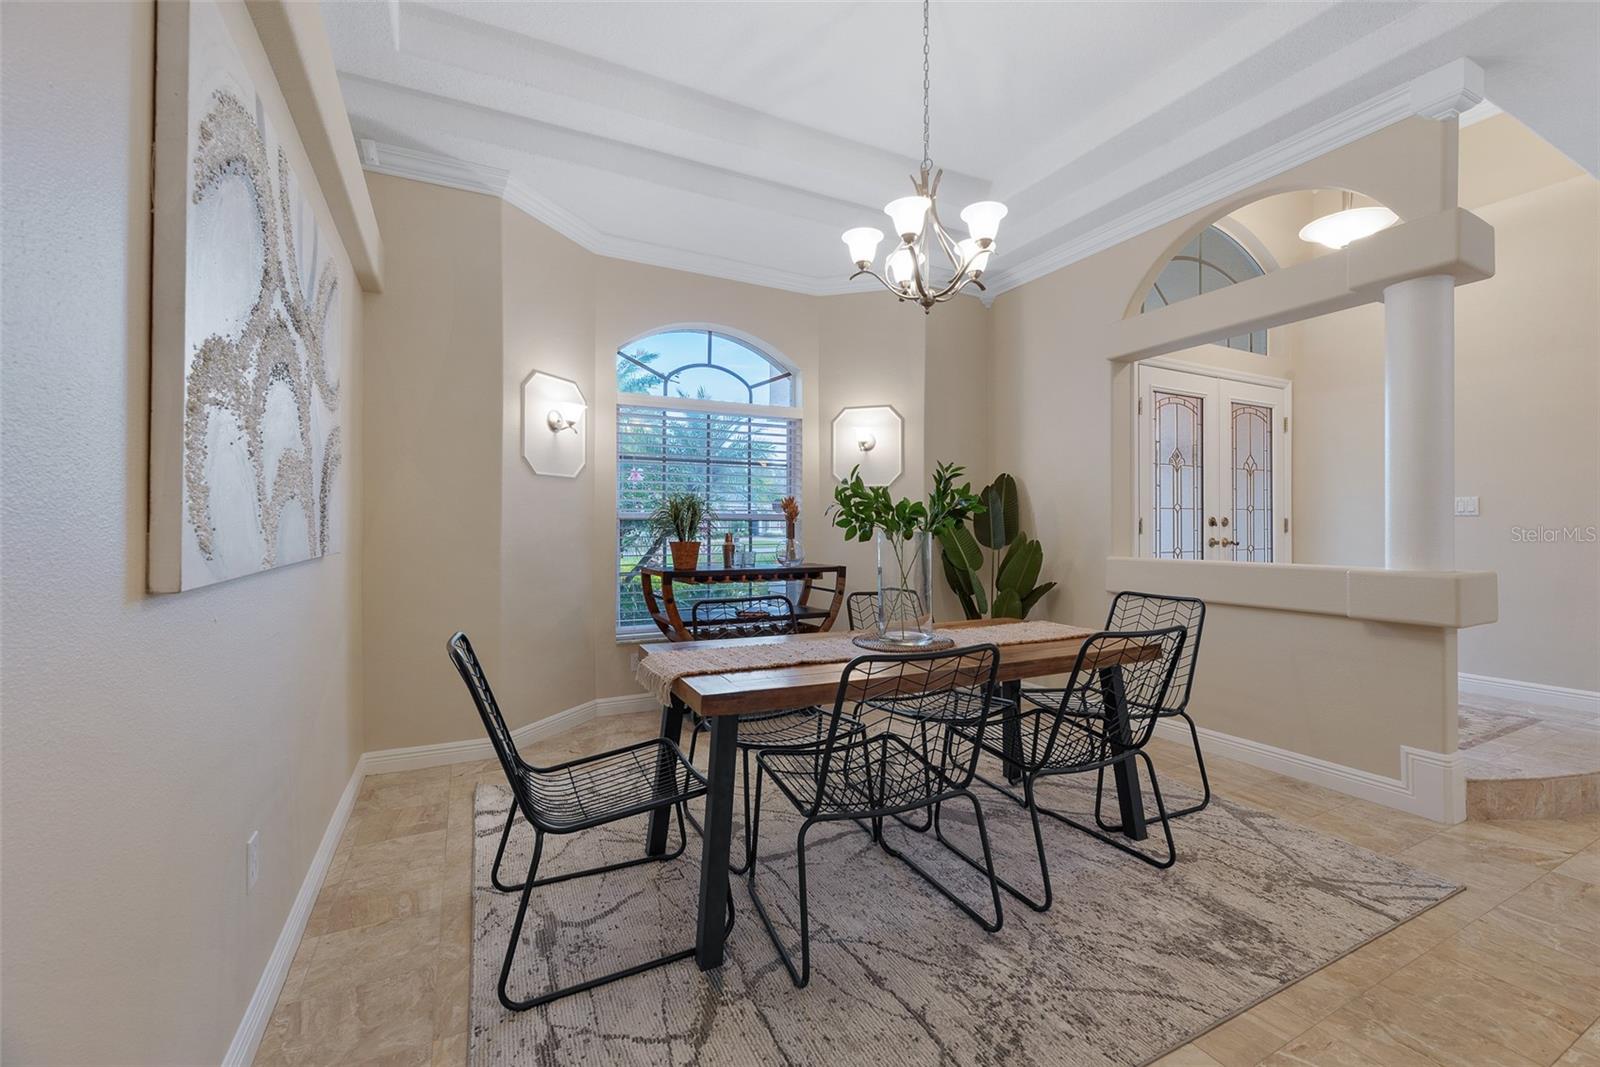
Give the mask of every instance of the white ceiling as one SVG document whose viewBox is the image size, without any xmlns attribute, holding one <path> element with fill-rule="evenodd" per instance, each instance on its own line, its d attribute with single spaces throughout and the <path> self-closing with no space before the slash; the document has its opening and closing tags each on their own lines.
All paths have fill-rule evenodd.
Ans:
<svg viewBox="0 0 1600 1067">
<path fill-rule="evenodd" d="M 906 193 L 921 150 L 920 5 L 913 3 L 597 2 L 521 4 L 326 0 L 323 10 L 354 130 L 370 169 L 496 192 L 596 252 L 815 293 L 846 292 L 849 265 L 838 235 L 850 225 L 882 225 L 881 204 Z M 933 159 L 947 170 L 940 197 L 948 220 L 969 200 L 994 196 L 1010 205 L 992 280 L 1002 290 L 1416 112 L 1412 81 L 1463 56 L 1485 69 L 1487 95 L 1592 172 L 1600 166 L 1599 5 L 1587 3 L 939 3 L 932 10 Z"/>
</svg>

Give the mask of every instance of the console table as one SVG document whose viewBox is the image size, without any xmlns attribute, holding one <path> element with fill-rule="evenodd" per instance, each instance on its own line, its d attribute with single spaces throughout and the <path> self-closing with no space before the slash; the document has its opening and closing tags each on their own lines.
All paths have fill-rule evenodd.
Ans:
<svg viewBox="0 0 1600 1067">
<path fill-rule="evenodd" d="M 801 583 L 800 593 L 795 602 L 795 614 L 800 633 L 830 630 L 839 614 L 846 592 L 846 568 L 842 565 L 797 562 L 724 568 L 710 567 L 682 570 L 669 567 L 646 567 L 641 569 L 640 577 L 647 610 L 663 634 L 671 641 L 687 641 L 696 639 L 675 601 L 674 584 Z M 832 595 L 825 608 L 811 604 L 813 591 Z M 760 619 L 752 619 L 752 632 L 759 625 Z"/>
</svg>

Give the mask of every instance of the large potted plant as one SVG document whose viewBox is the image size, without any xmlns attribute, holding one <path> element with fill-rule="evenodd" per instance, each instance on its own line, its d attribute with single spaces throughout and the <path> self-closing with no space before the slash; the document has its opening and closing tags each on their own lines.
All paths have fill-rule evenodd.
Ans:
<svg viewBox="0 0 1600 1067">
<path fill-rule="evenodd" d="M 862 542 L 876 540 L 878 591 L 877 636 L 886 643 L 917 648 L 934 640 L 931 575 L 933 542 L 984 509 L 969 483 L 956 484 L 966 470 L 956 464 L 942 463 L 935 468 L 932 490 L 926 500 L 892 499 L 886 487 L 866 487 L 857 468 L 835 490 L 831 514 L 834 525 L 842 529 L 847 539 Z"/>
<path fill-rule="evenodd" d="M 658 536 L 668 539 L 673 566 L 677 570 L 692 570 L 697 568 L 701 545 L 698 536 L 702 526 L 710 517 L 709 503 L 703 495 L 692 492 L 670 493 L 662 498 L 650 516 L 650 524 Z"/>
<path fill-rule="evenodd" d="M 1043 561 L 1043 546 L 1020 529 L 1020 510 L 1017 486 L 1014 477 L 1002 473 L 980 493 L 983 508 L 972 517 L 970 530 L 964 523 L 950 527 L 940 538 L 942 561 L 947 582 L 956 594 L 968 619 L 989 617 L 1023 619 L 1056 582 L 1037 584 Z"/>
</svg>

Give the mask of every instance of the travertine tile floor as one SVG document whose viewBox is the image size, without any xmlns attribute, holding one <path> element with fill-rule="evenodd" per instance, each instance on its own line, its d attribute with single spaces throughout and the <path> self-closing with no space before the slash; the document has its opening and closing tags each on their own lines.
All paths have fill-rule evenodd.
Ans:
<svg viewBox="0 0 1600 1067">
<path fill-rule="evenodd" d="M 1525 778 L 1600 772 L 1600 714 L 1499 700 L 1491 697 L 1465 696 L 1461 698 L 1459 717 L 1459 744 L 1470 778 Z"/>
<path fill-rule="evenodd" d="M 1218 792 L 1460 881 L 1466 891 L 1274 996 L 1160 1061 L 1160 1067 L 1241 1067 L 1252 1064 L 1508 1065 L 1600 1065 L 1600 815 L 1525 822 L 1472 822 L 1448 828 L 1237 763 L 1216 759 L 1207 763 Z M 465 1064 L 467 1055 L 472 795 L 477 783 L 502 780 L 492 761 L 366 778 L 257 1056 L 257 1064 Z M 539 763 L 609 747 L 654 731 L 654 715 L 631 715 L 589 723 L 524 754 Z M 1158 740 L 1151 750 L 1163 775 L 1197 782 L 1187 750 Z"/>
</svg>

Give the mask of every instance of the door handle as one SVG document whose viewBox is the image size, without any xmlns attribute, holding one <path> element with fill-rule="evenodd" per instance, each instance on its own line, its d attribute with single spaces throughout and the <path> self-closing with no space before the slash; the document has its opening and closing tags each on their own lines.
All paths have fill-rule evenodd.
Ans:
<svg viewBox="0 0 1600 1067">
<path fill-rule="evenodd" d="M 1219 539 L 1214 537 L 1208 539 L 1208 547 L 1232 547 L 1240 544 L 1237 541 L 1226 537 Z"/>
</svg>

